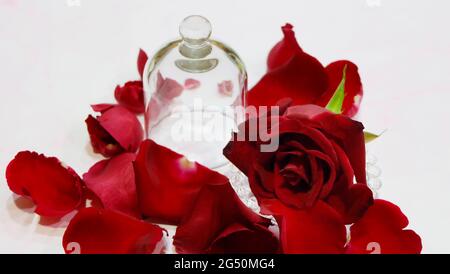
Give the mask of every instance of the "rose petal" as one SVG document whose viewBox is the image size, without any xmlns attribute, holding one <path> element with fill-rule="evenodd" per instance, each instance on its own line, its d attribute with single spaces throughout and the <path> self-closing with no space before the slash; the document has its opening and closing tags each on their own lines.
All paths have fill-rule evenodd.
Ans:
<svg viewBox="0 0 450 274">
<path fill-rule="evenodd" d="M 141 49 L 140 49 L 138 57 L 137 64 L 139 74 L 141 77 L 141 79 L 144 78 L 143 73 L 144 73 L 146 62 L 147 64 L 148 57 L 145 51 Z"/>
<path fill-rule="evenodd" d="M 242 203 L 228 182 L 224 182 L 219 184 L 208 184 L 203 187 L 198 196 L 194 205 L 185 217 L 178 227 L 174 239 L 174 245 L 178 253 L 184 254 L 189 253 L 276 253 L 278 250 L 278 241 L 271 231 L 266 228 L 270 225 L 270 220 L 258 215 L 253 212 Z"/>
<path fill-rule="evenodd" d="M 282 31 L 284 35 L 283 39 L 274 46 L 270 52 L 268 58 L 267 63 L 269 71 L 273 70 L 285 64 L 295 55 L 303 52 L 296 39 L 295 34 L 293 30 L 293 26 L 288 23 L 282 27 Z"/>
<path fill-rule="evenodd" d="M 163 250 L 163 230 L 158 226 L 138 220 L 123 214 L 103 209 L 87 208 L 82 210 L 72 219 L 63 236 L 63 246 L 66 253 L 70 253 L 74 251 L 83 254 L 112 254 L 161 253 Z M 70 246 L 74 246 L 80 250 L 70 250 Z"/>
<path fill-rule="evenodd" d="M 105 104 L 99 104 L 91 105 L 91 107 L 95 112 L 99 112 L 102 113 L 106 111 L 115 106 L 118 106 L 115 104 L 109 104 L 103 103 Z"/>
<path fill-rule="evenodd" d="M 87 186 L 100 200 L 104 208 L 119 211 L 134 217 L 141 217 L 138 208 L 136 189 L 134 171 L 132 162 L 135 160 L 135 154 L 131 153 L 124 153 L 109 159 L 100 161 L 90 168 L 88 172 L 83 175 L 83 179 Z"/>
<path fill-rule="evenodd" d="M 175 80 L 170 78 L 164 78 L 160 72 L 158 72 L 157 77 L 157 86 L 156 95 L 157 93 L 159 99 L 165 101 L 173 100 L 175 98 L 181 95 L 184 89 L 184 87 Z"/>
<path fill-rule="evenodd" d="M 346 80 L 344 89 L 345 95 L 343 104 L 342 109 L 342 113 L 347 116 L 352 117 L 357 113 L 362 99 L 363 93 L 363 88 L 360 77 L 358 71 L 358 67 L 353 63 L 349 61 L 343 60 L 332 63 L 325 68 L 328 76 L 329 87 L 327 91 L 317 103 L 317 104 L 322 106 L 326 106 L 334 94 L 337 88 L 342 80 L 343 71 L 346 66 Z"/>
<path fill-rule="evenodd" d="M 85 120 L 93 149 L 95 153 L 99 153 L 106 157 L 111 157 L 115 155 L 121 154 L 124 150 L 120 145 L 100 124 L 93 116 L 89 115 L 87 119 Z"/>
<path fill-rule="evenodd" d="M 226 177 L 203 166 L 195 162 L 191 162 L 183 156 L 165 147 L 161 146 L 150 140 L 145 140 L 142 144 L 134 164 L 138 197 L 141 212 L 147 217 L 159 223 L 178 224 L 192 205 L 198 193 L 203 185 L 207 183 L 220 183 L 228 181 Z"/>
<path fill-rule="evenodd" d="M 274 214 L 280 228 L 280 239 L 283 253 L 292 254 L 336 254 L 343 253 L 346 240 L 346 229 L 343 221 L 339 214 L 331 207 L 322 201 L 318 201 L 315 206 L 306 210 L 297 210 L 287 207 L 276 201 L 272 201 L 272 203 L 266 203 L 264 209 L 266 213 L 270 212 Z"/>
<path fill-rule="evenodd" d="M 299 119 L 306 123 L 310 123 L 313 127 L 315 122 L 318 128 L 323 131 L 326 132 L 329 137 L 339 144 L 347 156 L 352 166 L 356 179 L 358 183 L 366 184 L 365 159 L 365 155 L 364 126 L 359 122 L 353 120 L 343 115 L 337 115 L 328 111 L 321 107 L 314 105 L 304 105 L 302 106 L 294 106 L 287 109 L 286 116 Z"/>
<path fill-rule="evenodd" d="M 264 106 L 275 106 L 280 100 L 288 98 L 292 99 L 292 105 L 310 104 L 318 100 L 326 91 L 328 87 L 327 76 L 324 68 L 317 59 L 305 53 L 294 55 L 286 64 L 285 64 L 267 73 L 247 94 L 247 101 L 248 105 L 257 107 Z"/>
<path fill-rule="evenodd" d="M 144 94 L 142 81 L 129 81 L 123 86 L 117 86 L 115 90 L 115 98 L 120 105 L 137 114 L 144 113 L 145 109 L 144 102 Z"/>
<path fill-rule="evenodd" d="M 196 88 L 200 87 L 201 83 L 201 82 L 195 79 L 189 78 L 190 79 L 186 79 L 184 84 L 184 88 L 188 90 L 198 89 Z"/>
<path fill-rule="evenodd" d="M 225 80 L 218 84 L 218 90 L 220 94 L 227 96 L 232 96 L 233 92 L 233 82 L 229 80 Z"/>
<path fill-rule="evenodd" d="M 141 125 L 136 116 L 125 108 L 120 106 L 109 109 L 100 116 L 97 119 L 101 127 L 103 127 L 117 142 L 125 151 L 132 152 L 136 152 L 143 138 L 143 130 Z"/>
<path fill-rule="evenodd" d="M 351 227 L 351 240 L 347 247 L 347 253 L 358 254 L 366 254 L 374 252 L 384 254 L 420 254 L 422 247 L 421 238 L 414 231 L 405 229 L 408 225 L 408 219 L 402 212 L 399 207 L 387 201 L 381 200 L 375 200 L 374 204 L 367 211 L 362 218 Z"/>
<path fill-rule="evenodd" d="M 10 189 L 16 194 L 30 197 L 36 205 L 35 212 L 41 216 L 56 217 L 61 217 L 74 210 L 85 205 L 85 198 L 83 194 L 83 183 L 80 177 L 69 167 L 65 167 L 57 158 L 44 156 L 35 152 L 24 151 L 18 153 L 15 157 L 9 164 L 6 171 L 7 182 Z"/>
</svg>

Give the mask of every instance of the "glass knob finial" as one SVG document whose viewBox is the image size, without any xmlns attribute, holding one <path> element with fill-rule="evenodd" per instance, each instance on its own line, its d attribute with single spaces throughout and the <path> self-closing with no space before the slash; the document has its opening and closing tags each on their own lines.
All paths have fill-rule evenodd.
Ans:
<svg viewBox="0 0 450 274">
<path fill-rule="evenodd" d="M 192 45 L 201 45 L 206 42 L 209 38 L 211 34 L 212 29 L 211 24 L 205 17 L 198 15 L 193 15 L 185 18 L 180 25 L 179 29 L 181 37 L 186 42 Z"/>
</svg>

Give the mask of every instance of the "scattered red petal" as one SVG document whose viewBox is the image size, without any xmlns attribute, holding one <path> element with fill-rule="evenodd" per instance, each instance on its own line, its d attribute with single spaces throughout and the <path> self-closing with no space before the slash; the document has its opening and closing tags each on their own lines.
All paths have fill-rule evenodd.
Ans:
<svg viewBox="0 0 450 274">
<path fill-rule="evenodd" d="M 186 79 L 184 84 L 184 88 L 188 90 L 198 89 L 196 88 L 200 87 L 201 83 L 201 82 L 195 79 L 189 78 L 190 79 Z"/>
<path fill-rule="evenodd" d="M 297 210 L 285 206 L 278 201 L 274 200 L 272 204 L 268 205 L 267 211 L 278 212 L 275 216 L 280 228 L 280 240 L 283 253 L 292 254 L 339 254 L 344 252 L 344 248 L 346 241 L 346 228 L 340 214 L 336 212 L 333 208 L 322 201 L 318 201 L 315 206 L 306 210 Z"/>
<path fill-rule="evenodd" d="M 18 153 L 8 166 L 6 172 L 6 176 L 9 188 L 16 194 L 30 197 L 36 205 L 35 212 L 41 216 L 54 217 L 61 217 L 85 205 L 85 198 L 83 194 L 84 185 L 80 177 L 69 167 L 65 167 L 57 158 L 44 156 L 35 152 L 24 151 Z"/>
<path fill-rule="evenodd" d="M 138 71 L 141 78 L 142 79 L 144 78 L 143 73 L 144 73 L 146 62 L 147 64 L 148 57 L 145 51 L 141 49 L 140 49 L 137 62 Z"/>
<path fill-rule="evenodd" d="M 282 66 L 288 62 L 294 55 L 303 53 L 303 52 L 296 39 L 295 34 L 293 30 L 293 26 L 291 24 L 287 23 L 282 29 L 284 36 L 282 40 L 273 47 L 269 54 L 267 62 L 268 68 L 269 71 L 273 70 Z"/>
<path fill-rule="evenodd" d="M 88 172 L 83 175 L 83 179 L 87 186 L 100 200 L 104 208 L 121 212 L 128 215 L 139 218 L 140 214 L 138 209 L 137 200 L 134 171 L 132 162 L 135 160 L 135 154 L 131 153 L 124 153 L 112 158 L 100 161 L 90 168 Z"/>
<path fill-rule="evenodd" d="M 139 254 L 162 253 L 164 247 L 163 240 L 164 230 L 157 226 L 128 216 L 120 213 L 102 209 L 87 208 L 82 210 L 72 219 L 63 236 L 63 247 L 66 253 L 93 254 Z M 70 249 L 75 246 L 75 250 Z"/>
<path fill-rule="evenodd" d="M 405 229 L 408 225 L 408 219 L 402 212 L 399 207 L 387 201 L 381 200 L 375 200 L 374 205 L 369 208 L 362 218 L 351 227 L 351 240 L 347 247 L 347 253 L 356 254 L 367 254 L 375 252 L 381 254 L 420 254 L 422 247 L 421 238 L 414 231 Z"/>
<path fill-rule="evenodd" d="M 230 254 L 243 253 L 277 253 L 278 249 L 278 241 L 274 234 L 266 228 L 272 223 L 267 219 L 258 215 L 245 206 L 240 200 L 228 182 L 224 182 L 219 184 L 208 184 L 204 186 L 198 195 L 195 203 L 178 227 L 174 239 L 174 245 L 178 253 L 184 254 L 219 253 L 226 253 Z"/>
<path fill-rule="evenodd" d="M 327 75 L 324 68 L 317 59 L 305 53 L 296 55 L 285 64 L 276 69 L 269 71 L 247 94 L 247 101 L 248 105 L 257 107 L 264 106 L 275 106 L 281 100 L 288 98 L 292 99 L 292 104 L 295 105 L 309 104 L 319 99 L 326 91 L 328 87 L 327 79 Z"/>
<path fill-rule="evenodd" d="M 109 104 L 103 103 L 105 104 L 99 104 L 91 105 L 91 107 L 95 112 L 99 112 L 102 113 L 108 110 L 113 107 L 118 106 L 115 104 Z"/>
<path fill-rule="evenodd" d="M 220 94 L 227 96 L 232 96 L 233 92 L 233 82 L 229 80 L 226 80 L 218 84 L 218 90 Z"/>
<path fill-rule="evenodd" d="M 226 177 L 203 166 L 195 162 L 191 162 L 183 156 L 164 147 L 157 144 L 151 140 L 145 140 L 141 145 L 139 152 L 134 163 L 138 199 L 141 212 L 155 222 L 172 224 L 176 225 L 189 210 L 202 186 L 207 183 L 220 183 L 228 180 Z"/>
<path fill-rule="evenodd" d="M 115 90 L 115 98 L 120 105 L 137 114 L 144 113 L 145 109 L 144 102 L 144 94 L 143 85 L 142 81 L 129 81 L 123 86 L 117 86 Z"/>
</svg>

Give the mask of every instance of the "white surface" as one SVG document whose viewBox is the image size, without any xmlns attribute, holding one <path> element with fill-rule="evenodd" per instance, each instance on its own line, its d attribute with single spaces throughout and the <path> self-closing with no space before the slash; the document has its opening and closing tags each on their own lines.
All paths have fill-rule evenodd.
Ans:
<svg viewBox="0 0 450 274">
<path fill-rule="evenodd" d="M 448 34 L 450 2 L 443 0 L 426 1 L 396 0 L 300 1 L 244 1 L 238 0 L 216 1 L 179 0 L 175 1 L 63 0 L 0 0 L 0 174 L 0 252 L 27 253 L 49 253 L 62 252 L 61 239 L 63 228 L 39 224 L 39 217 L 17 207 L 3 177 L 6 165 L 19 150 L 27 149 L 57 156 L 82 174 L 99 158 L 91 154 L 84 122 L 90 112 L 89 103 L 112 102 L 114 85 L 137 77 L 135 61 L 139 46 L 150 52 L 177 35 L 178 24 L 186 15 L 203 14 L 213 23 L 213 36 L 217 36 L 237 50 L 248 67 L 251 86 L 264 74 L 267 52 L 281 37 L 280 26 L 288 21 L 295 25 L 298 37 L 305 50 L 319 58 L 325 64 L 340 58 L 348 58 L 359 65 L 366 93 L 360 118 L 372 132 L 387 130 L 383 137 L 369 146 L 371 153 L 377 156 L 382 172 L 383 185 L 380 196 L 399 205 L 409 217 L 412 226 L 423 238 L 425 253 L 450 253 L 450 186 L 449 181 L 450 159 L 449 101 L 450 97 L 450 38 Z"/>
</svg>

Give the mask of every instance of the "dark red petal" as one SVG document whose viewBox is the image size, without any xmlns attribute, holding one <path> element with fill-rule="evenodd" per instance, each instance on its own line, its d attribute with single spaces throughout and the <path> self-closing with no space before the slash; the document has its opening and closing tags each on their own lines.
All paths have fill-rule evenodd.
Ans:
<svg viewBox="0 0 450 274">
<path fill-rule="evenodd" d="M 343 104 L 342 108 L 343 114 L 347 116 L 352 117 L 357 113 L 362 99 L 363 93 L 363 88 L 360 76 L 358 72 L 358 67 L 353 63 L 349 61 L 343 60 L 332 63 L 325 68 L 328 76 L 329 87 L 327 91 L 317 103 L 322 106 L 326 106 L 334 94 L 337 88 L 342 80 L 343 71 L 346 66 L 346 79 L 344 91 L 345 91 L 345 95 Z"/>
<path fill-rule="evenodd" d="M 143 74 L 145 69 L 145 65 L 148 59 L 146 52 L 141 49 L 140 49 L 137 62 L 138 71 L 141 78 L 144 78 Z"/>
<path fill-rule="evenodd" d="M 272 201 L 272 204 L 266 204 L 264 208 L 265 213 L 274 213 L 280 228 L 280 239 L 283 253 L 294 254 L 336 254 L 343 253 L 346 240 L 346 229 L 343 221 L 339 214 L 331 207 L 322 201 L 318 201 L 315 206 L 306 210 L 297 210 L 284 206 L 278 201 Z"/>
<path fill-rule="evenodd" d="M 224 182 L 219 184 L 209 184 L 204 186 L 197 197 L 195 203 L 178 227 L 174 239 L 174 245 L 178 253 L 184 254 L 189 253 L 275 253 L 278 249 L 278 242 L 275 236 L 267 228 L 270 224 L 270 220 L 260 216 L 253 212 L 242 203 L 228 182 Z"/>
<path fill-rule="evenodd" d="M 44 156 L 35 152 L 24 151 L 18 153 L 14 159 L 9 164 L 6 171 L 6 176 L 9 188 L 16 194 L 30 197 L 36 205 L 35 212 L 40 215 L 51 217 L 61 217 L 74 210 L 85 205 L 85 199 L 83 193 L 83 183 L 80 177 L 70 168 L 64 166 L 57 158 Z"/>
<path fill-rule="evenodd" d="M 300 119 L 304 122 L 314 122 L 318 128 L 327 134 L 329 138 L 334 140 L 344 151 L 348 158 L 352 166 L 357 182 L 360 183 L 366 184 L 365 159 L 365 155 L 364 126 L 359 122 L 353 120 L 343 115 L 336 115 L 321 107 L 314 105 L 305 105 L 301 106 L 296 106 L 288 108 L 285 115 L 288 117 Z"/>
<path fill-rule="evenodd" d="M 408 225 L 408 219 L 402 212 L 399 207 L 387 201 L 381 200 L 375 200 L 374 204 L 367 211 L 362 218 L 351 227 L 351 240 L 347 247 L 347 253 L 365 254 L 375 252 L 383 254 L 420 254 L 422 247 L 421 238 L 413 230 L 404 230 Z"/>
<path fill-rule="evenodd" d="M 73 252 L 84 254 L 130 254 L 143 253 L 147 254 L 154 253 L 161 253 L 164 247 L 163 242 L 164 230 L 158 226 L 138 220 L 120 213 L 102 209 L 87 208 L 82 210 L 72 219 L 63 236 L 63 247 L 67 254 Z M 76 250 L 70 250 L 73 246 Z"/>
<path fill-rule="evenodd" d="M 318 100 L 326 91 L 328 86 L 326 73 L 324 68 L 317 59 L 309 55 L 304 53 L 296 55 L 285 64 L 276 69 L 269 72 L 247 93 L 247 101 L 248 105 L 257 107 L 262 106 L 275 106 L 280 100 L 288 98 L 292 99 L 292 105 L 310 104 Z"/>
<path fill-rule="evenodd" d="M 130 152 L 136 152 L 143 138 L 143 130 L 141 125 L 136 116 L 125 108 L 120 106 L 116 106 L 108 110 L 101 115 L 97 119 L 99 123 L 117 142 L 125 151 Z"/>
<path fill-rule="evenodd" d="M 95 153 L 99 153 L 106 157 L 111 157 L 118 154 L 122 153 L 124 150 L 120 145 L 100 124 L 93 116 L 89 115 L 87 119 L 85 120 L 93 149 Z"/>
<path fill-rule="evenodd" d="M 150 140 L 145 140 L 142 144 L 134 164 L 138 197 L 141 212 L 147 217 L 159 223 L 178 224 L 182 218 L 189 210 L 202 186 L 208 183 L 222 183 L 228 180 L 226 177 L 203 166 L 195 162 L 191 162 L 183 156 L 165 147 L 161 146 Z"/>
<path fill-rule="evenodd" d="M 283 39 L 274 46 L 270 52 L 267 60 L 268 70 L 273 70 L 285 64 L 295 55 L 303 52 L 298 43 L 296 39 L 295 34 L 293 30 L 293 26 L 291 24 L 287 23 L 282 29 L 284 35 Z"/>
<path fill-rule="evenodd" d="M 129 81 L 123 86 L 117 86 L 115 90 L 115 98 L 120 105 L 135 113 L 139 114 L 144 113 L 145 108 L 144 103 L 144 93 L 142 81 Z"/>
<path fill-rule="evenodd" d="M 114 210 L 136 217 L 140 217 L 138 207 L 134 171 L 132 162 L 135 160 L 135 154 L 131 153 L 124 153 L 109 159 L 100 161 L 90 168 L 88 172 L 83 175 L 83 179 L 87 186 L 100 200 L 103 206 L 107 209 Z"/>
</svg>

